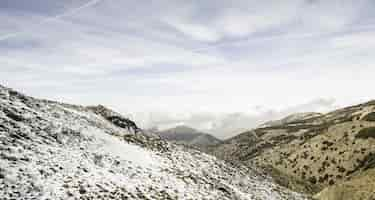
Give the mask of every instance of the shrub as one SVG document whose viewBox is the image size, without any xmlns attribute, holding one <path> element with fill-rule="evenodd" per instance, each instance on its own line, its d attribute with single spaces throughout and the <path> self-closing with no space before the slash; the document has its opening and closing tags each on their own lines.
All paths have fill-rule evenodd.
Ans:
<svg viewBox="0 0 375 200">
<path fill-rule="evenodd" d="M 375 127 L 368 127 L 370 128 L 365 128 L 359 131 L 357 135 L 355 136 L 356 138 L 365 139 L 374 138 L 375 140 Z"/>
<path fill-rule="evenodd" d="M 375 100 L 371 100 L 373 101 L 370 101 L 364 104 L 364 105 L 368 106 L 375 105 Z"/>
<path fill-rule="evenodd" d="M 316 180 L 315 176 L 313 176 L 309 178 L 308 181 L 312 184 L 316 184 L 317 182 L 317 178 Z"/>
<path fill-rule="evenodd" d="M 375 112 L 373 112 L 368 114 L 362 119 L 366 121 L 372 121 L 370 122 L 375 121 Z"/>
</svg>

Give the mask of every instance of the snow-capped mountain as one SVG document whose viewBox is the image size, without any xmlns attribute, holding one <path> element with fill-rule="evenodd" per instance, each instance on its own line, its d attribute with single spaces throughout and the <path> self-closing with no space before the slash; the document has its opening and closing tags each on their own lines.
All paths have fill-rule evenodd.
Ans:
<svg viewBox="0 0 375 200">
<path fill-rule="evenodd" d="M 0 199 L 266 199 L 305 199 L 305 197 L 274 184 L 270 178 L 258 172 L 254 169 L 231 165 L 212 156 L 181 146 L 171 144 L 161 139 L 147 136 L 142 133 L 135 123 L 102 106 L 92 107 L 79 106 L 32 98 L 19 93 L 11 89 L 0 86 Z"/>
</svg>

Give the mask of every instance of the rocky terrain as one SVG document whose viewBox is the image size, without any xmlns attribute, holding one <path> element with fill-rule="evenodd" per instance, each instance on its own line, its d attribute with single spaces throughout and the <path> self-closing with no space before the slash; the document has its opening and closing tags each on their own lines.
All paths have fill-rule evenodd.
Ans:
<svg viewBox="0 0 375 200">
<path fill-rule="evenodd" d="M 289 199 L 307 199 L 305 197 L 273 183 L 272 179 L 253 168 L 229 164 L 214 157 L 186 147 L 169 143 L 156 137 L 151 137 L 142 133 L 135 123 L 103 106 L 85 107 L 32 98 L 10 89 L 0 86 L 0 197 L 5 200 L 18 199 L 193 199 Z M 363 155 L 364 157 L 369 149 L 365 149 Z M 368 166 L 365 162 L 362 166 Z"/>
<path fill-rule="evenodd" d="M 367 103 L 341 109 L 325 114 L 302 115 L 302 117 L 291 117 L 275 122 L 267 123 L 259 128 L 241 134 L 225 141 L 221 144 L 216 146 L 212 152 L 216 156 L 233 162 L 237 162 L 251 166 L 256 165 L 272 175 L 277 182 L 294 190 L 315 194 L 316 198 L 324 200 L 358 199 L 375 199 L 375 100 Z"/>
<path fill-rule="evenodd" d="M 210 146 L 219 144 L 222 141 L 209 134 L 203 133 L 199 131 L 189 127 L 185 126 L 177 126 L 177 127 L 157 132 L 158 135 L 163 139 L 180 144 L 196 147 L 201 149 L 205 149 L 205 148 Z"/>
</svg>

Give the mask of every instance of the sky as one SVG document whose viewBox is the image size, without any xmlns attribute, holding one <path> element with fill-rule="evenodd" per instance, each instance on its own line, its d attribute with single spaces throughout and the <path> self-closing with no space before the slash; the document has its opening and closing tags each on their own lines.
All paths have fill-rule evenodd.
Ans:
<svg viewBox="0 0 375 200">
<path fill-rule="evenodd" d="M 0 84 L 19 90 L 33 96 L 84 105 L 104 104 L 134 120 L 143 128 L 158 127 L 162 129 L 178 125 L 188 125 L 222 138 L 228 138 L 240 132 L 257 126 L 266 121 L 280 118 L 295 112 L 326 112 L 333 109 L 375 99 L 370 86 L 375 85 L 375 0 L 266 0 L 262 1 L 246 0 L 95 0 L 0 0 Z"/>
</svg>

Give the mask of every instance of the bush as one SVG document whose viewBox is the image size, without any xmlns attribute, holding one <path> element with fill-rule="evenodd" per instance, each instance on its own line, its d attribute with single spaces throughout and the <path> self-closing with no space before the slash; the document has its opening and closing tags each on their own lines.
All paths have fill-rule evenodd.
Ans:
<svg viewBox="0 0 375 200">
<path fill-rule="evenodd" d="M 375 121 L 375 112 L 373 112 L 368 114 L 362 119 L 366 121 L 371 121 L 371 122 Z"/>
<path fill-rule="evenodd" d="M 315 176 L 313 176 L 309 178 L 308 181 L 312 184 L 316 184 L 317 182 L 317 178 L 316 180 Z"/>
<path fill-rule="evenodd" d="M 364 104 L 367 106 L 375 105 L 375 100 L 371 100 L 373 101 L 370 101 Z"/>
<path fill-rule="evenodd" d="M 365 128 L 359 131 L 359 133 L 355 136 L 356 138 L 365 139 L 374 138 L 375 140 L 375 127 L 368 127 L 370 128 Z"/>
</svg>

